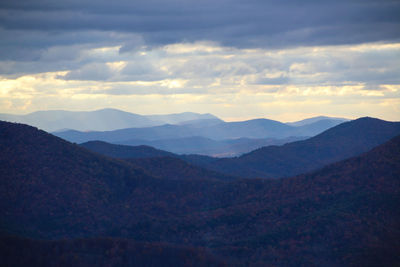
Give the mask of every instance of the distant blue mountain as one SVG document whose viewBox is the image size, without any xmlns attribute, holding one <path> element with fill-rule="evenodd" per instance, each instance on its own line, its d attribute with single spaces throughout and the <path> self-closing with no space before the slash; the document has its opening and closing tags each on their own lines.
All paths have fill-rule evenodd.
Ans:
<svg viewBox="0 0 400 267">
<path fill-rule="evenodd" d="M 322 121 L 298 127 L 290 126 L 280 122 L 266 119 L 255 119 L 251 120 L 238 122 L 221 122 L 209 124 L 204 124 L 198 125 L 194 123 L 179 125 L 166 125 L 142 128 L 130 128 L 112 131 L 102 131 L 82 132 L 73 130 L 55 133 L 55 135 L 72 142 L 81 143 L 93 140 L 99 140 L 114 143 L 122 143 L 129 144 L 131 140 L 145 140 L 149 141 L 171 139 L 185 138 L 198 136 L 215 140 L 238 139 L 242 138 L 261 139 L 269 138 L 282 139 L 297 136 L 302 136 L 304 137 L 313 136 L 329 128 L 336 124 Z"/>
<path fill-rule="evenodd" d="M 292 137 L 280 139 L 269 138 L 259 139 L 244 138 L 223 140 L 217 141 L 209 138 L 198 136 L 191 137 L 187 137 L 171 139 L 147 140 L 136 140 L 134 139 L 118 143 L 121 144 L 134 146 L 145 145 L 179 154 L 193 154 L 206 155 L 216 157 L 231 157 L 243 154 L 264 146 L 275 145 L 279 145 L 304 139 L 307 137 Z"/>
<path fill-rule="evenodd" d="M 288 125 L 295 126 L 303 126 L 309 124 L 310 124 L 321 121 L 329 121 L 332 123 L 334 123 L 339 124 L 343 122 L 348 121 L 348 119 L 342 118 L 331 117 L 323 116 L 316 116 L 318 117 L 314 117 L 305 119 L 298 121 L 285 123 Z"/>
<path fill-rule="evenodd" d="M 80 143 L 97 140 L 118 144 L 132 145 L 134 146 L 145 145 L 179 154 L 196 154 L 221 157 L 231 157 L 243 154 L 264 146 L 275 145 L 281 145 L 286 143 L 305 139 L 320 133 L 340 123 L 339 120 L 322 119 L 302 126 L 292 126 L 276 121 L 265 119 L 258 119 L 236 122 L 226 122 L 216 119 L 201 119 L 197 120 L 187 121 L 177 125 L 168 124 L 159 126 L 139 128 L 130 128 L 111 131 L 98 131 L 86 132 L 71 130 L 53 133 L 56 135 L 71 142 Z"/>
<path fill-rule="evenodd" d="M 201 114 L 190 112 L 162 115 L 140 115 L 113 109 L 104 109 L 95 111 L 71 111 L 55 110 L 34 112 L 26 115 L 20 115 L 0 114 L 0 118 L 7 121 L 25 123 L 52 132 L 56 135 L 72 142 L 81 143 L 94 140 L 99 140 L 112 143 L 134 145 L 146 145 L 180 154 L 197 154 L 222 157 L 230 157 L 240 155 L 261 147 L 271 145 L 280 145 L 292 141 L 304 139 L 319 133 L 344 121 L 343 119 L 324 117 L 316 117 L 293 123 L 282 123 L 277 121 L 265 119 L 257 119 L 234 122 L 225 122 L 209 113 Z"/>
<path fill-rule="evenodd" d="M 146 115 L 147 118 L 153 121 L 163 122 L 161 123 L 164 124 L 178 124 L 196 122 L 198 121 L 209 122 L 213 121 L 222 122 L 222 120 L 213 115 L 209 113 L 202 114 L 191 112 L 182 112 L 184 113 L 180 113 L 161 115 Z"/>
<path fill-rule="evenodd" d="M 211 114 L 202 114 L 186 112 L 185 113 L 164 115 L 139 115 L 115 109 L 100 109 L 102 110 L 90 111 L 67 111 L 59 110 L 39 111 L 24 115 L 0 114 L 0 120 L 23 123 L 37 127 L 50 132 L 59 131 L 63 129 L 70 129 L 82 131 L 107 131 L 126 128 L 137 127 L 147 127 L 172 123 L 176 124 L 186 122 L 184 121 L 207 120 L 213 120 L 222 121 Z"/>
</svg>

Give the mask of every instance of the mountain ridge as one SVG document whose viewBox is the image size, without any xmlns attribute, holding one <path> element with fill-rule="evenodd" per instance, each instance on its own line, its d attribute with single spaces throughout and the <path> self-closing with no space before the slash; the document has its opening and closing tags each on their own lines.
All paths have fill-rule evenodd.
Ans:
<svg viewBox="0 0 400 267">
<path fill-rule="evenodd" d="M 336 117 L 322 116 L 316 116 L 314 117 L 306 118 L 298 121 L 288 122 L 285 123 L 292 126 L 302 126 L 316 122 L 322 120 L 331 120 L 338 121 L 342 122 L 349 121 L 349 119 Z"/>
<path fill-rule="evenodd" d="M 266 119 L 255 119 L 251 120 L 238 122 L 224 122 L 198 127 L 192 124 L 182 125 L 174 125 L 168 124 L 159 126 L 140 128 L 133 128 L 121 129 L 113 131 L 102 131 L 82 132 L 73 130 L 64 132 L 58 132 L 54 134 L 69 141 L 79 143 L 96 140 L 104 141 L 114 143 L 121 143 L 136 139 L 150 140 L 169 139 L 184 138 L 196 136 L 200 136 L 218 141 L 229 139 L 252 138 L 252 139 L 275 138 L 284 138 L 306 136 L 313 136 L 332 126 L 332 124 L 328 125 L 320 122 L 298 127 L 290 126 L 280 122 Z"/>
<path fill-rule="evenodd" d="M 116 144 L 127 145 L 132 146 L 145 145 L 177 154 L 195 154 L 216 157 L 231 157 L 240 155 L 251 151 L 260 147 L 271 145 L 279 145 L 299 140 L 307 139 L 304 137 L 290 137 L 282 139 L 267 138 L 261 139 L 242 138 L 236 139 L 221 140 L 217 141 L 209 138 L 198 136 L 192 136 L 190 137 L 186 137 L 171 139 L 145 140 L 129 140 L 121 142 L 117 142 Z"/>
<path fill-rule="evenodd" d="M 318 169 L 330 163 L 340 160 L 355 156 L 367 151 L 373 147 L 381 144 L 400 133 L 400 122 L 389 122 L 373 118 L 366 117 L 338 125 L 314 137 L 281 145 L 272 145 L 259 148 L 237 157 L 229 158 L 210 158 L 191 155 L 178 155 L 174 154 L 170 156 L 182 159 L 194 165 L 228 175 L 251 178 L 275 178 L 292 176 Z M 116 146 L 108 144 L 110 150 L 115 150 Z M 115 157 L 121 157 L 117 154 L 114 154 Z"/>
<path fill-rule="evenodd" d="M 331 128 L 316 136 L 305 140 L 286 144 L 282 146 L 270 146 L 260 148 L 236 158 L 226 159 L 222 159 L 212 162 L 204 167 L 227 174 L 234 174 L 244 177 L 254 177 L 272 178 L 292 176 L 298 174 L 314 170 L 330 163 L 360 154 L 386 141 L 400 133 L 400 122 L 388 122 L 373 118 L 365 117 L 356 120 L 343 123 Z"/>
<path fill-rule="evenodd" d="M 4 114 L 0 114 L 0 120 L 5 120 L 14 122 L 25 123 L 51 132 L 60 131 L 60 129 L 69 129 L 85 131 L 99 131 L 114 130 L 132 127 L 148 127 L 166 124 L 170 122 L 181 123 L 188 120 L 207 119 L 221 120 L 210 113 L 202 114 L 190 112 L 179 113 L 163 115 L 141 115 L 112 108 L 107 108 L 91 111 L 77 111 L 55 110 L 47 110 L 37 111 L 24 115 Z"/>
</svg>

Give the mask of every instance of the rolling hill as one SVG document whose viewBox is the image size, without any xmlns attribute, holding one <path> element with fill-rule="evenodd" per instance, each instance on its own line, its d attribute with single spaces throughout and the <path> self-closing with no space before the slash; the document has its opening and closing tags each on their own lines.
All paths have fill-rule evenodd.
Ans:
<svg viewBox="0 0 400 267">
<path fill-rule="evenodd" d="M 207 179 L 175 180 L 152 176 L 128 163 L 99 155 L 29 126 L 0 122 L 0 232 L 9 235 L 18 235 L 17 241 L 12 237 L 8 242 L 21 242 L 16 246 L 27 250 L 10 249 L 12 255 L 29 255 L 30 250 L 40 254 L 36 259 L 48 257 L 49 247 L 59 247 L 53 254 L 55 261 L 65 259 L 78 260 L 78 265 L 98 258 L 95 253 L 108 253 L 104 260 L 110 264 L 126 251 L 140 254 L 141 246 L 135 247 L 135 242 L 145 242 L 151 245 L 150 254 L 168 262 L 170 255 L 176 255 L 181 250 L 173 250 L 168 256 L 164 252 L 168 247 L 195 248 L 196 255 L 205 250 L 210 257 L 221 258 L 229 265 L 251 266 L 270 265 L 286 266 L 313 265 L 336 266 L 358 266 L 373 265 L 396 266 L 400 261 L 400 234 L 398 230 L 400 195 L 400 135 L 360 156 L 332 164 L 309 174 L 283 179 L 246 179 L 224 182 Z M 357 133 L 359 137 L 369 129 L 367 124 L 374 123 L 380 125 L 381 121 L 370 119 L 360 119 L 362 127 Z M 360 140 L 360 143 L 378 141 L 391 130 L 381 126 L 382 136 Z M 134 243 L 117 246 L 122 238 Z M 189 265 L 201 260 L 184 257 Z M 99 237 L 111 238 L 104 245 Z M 11 247 L 2 242 L 0 248 L 4 250 Z M 159 248 L 158 243 L 163 243 L 166 247 Z M 42 243 L 36 241 L 31 239 L 43 239 Z"/>
</svg>

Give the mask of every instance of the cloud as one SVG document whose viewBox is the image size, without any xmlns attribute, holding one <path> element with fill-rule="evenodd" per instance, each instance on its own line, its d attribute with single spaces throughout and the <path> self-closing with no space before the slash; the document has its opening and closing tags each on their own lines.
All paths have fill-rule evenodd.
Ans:
<svg viewBox="0 0 400 267">
<path fill-rule="evenodd" d="M 68 80 L 89 80 L 104 81 L 109 79 L 113 74 L 113 72 L 111 68 L 105 64 L 99 63 L 92 63 L 94 64 L 90 64 L 86 65 L 79 69 L 70 71 L 66 75 L 62 76 L 57 77 L 63 79 Z"/>
<path fill-rule="evenodd" d="M 36 43 L 36 47 L 29 44 L 31 39 L 35 39 L 34 32 L 46 37 L 53 36 L 57 39 L 61 35 L 78 35 L 84 31 L 88 36 L 63 41 L 68 42 L 88 43 L 92 41 L 106 45 L 119 40 L 121 47 L 121 52 L 128 51 L 144 44 L 150 47 L 186 42 L 194 42 L 204 40 L 216 42 L 222 45 L 243 48 L 267 48 L 348 44 L 355 44 L 380 41 L 392 42 L 398 40 L 400 35 L 400 2 L 387 0 L 335 1 L 307 0 L 300 4 L 296 1 L 256 0 L 247 1 L 231 0 L 211 1 L 145 0 L 136 1 L 118 0 L 112 2 L 93 0 L 81 1 L 71 0 L 59 1 L 39 0 L 35 1 L 23 0 L 17 1 L 5 0 L 0 2 L 0 26 L 3 30 L 3 43 L 12 42 L 13 35 L 8 33 L 19 31 L 30 34 L 21 41 L 18 46 L 40 49 L 48 45 L 46 41 Z M 112 34 L 135 35 L 130 40 L 116 36 L 110 38 Z M 20 53 L 20 57 L 27 56 Z"/>
<path fill-rule="evenodd" d="M 112 107 L 143 114 L 181 112 L 189 110 L 196 112 L 209 112 L 221 117 L 234 120 L 261 117 L 288 121 L 321 114 L 325 115 L 355 118 L 361 116 L 371 116 L 384 118 L 388 120 L 399 120 L 400 94 L 400 85 L 381 85 L 379 89 L 365 90 L 364 84 L 332 86 L 283 84 L 279 85 L 264 85 L 250 84 L 234 87 L 223 84 L 205 87 L 194 86 L 184 80 L 167 79 L 160 81 L 113 82 L 107 81 L 85 81 L 63 80 L 56 77 L 67 74 L 58 72 L 44 74 L 28 75 L 15 79 L 0 79 L 0 112 L 25 113 L 41 109 L 93 110 L 104 107 Z"/>
<path fill-rule="evenodd" d="M 289 77 L 288 77 L 285 75 L 280 75 L 280 76 L 272 78 L 264 77 L 259 77 L 256 81 L 255 83 L 258 84 L 273 85 L 277 85 L 286 84 L 290 82 Z"/>
<path fill-rule="evenodd" d="M 186 43 L 178 45 L 160 47 L 149 50 L 143 50 L 120 53 L 120 46 L 104 47 L 100 48 L 87 46 L 61 46 L 53 47 L 42 54 L 40 61 L 0 61 L 0 72 L 4 77 L 13 78 L 29 74 L 62 71 L 67 73 L 58 79 L 82 81 L 86 80 L 114 82 L 129 82 L 133 81 L 154 82 L 166 80 L 186 80 L 186 89 L 189 93 L 193 91 L 199 92 L 198 87 L 202 87 L 204 91 L 220 88 L 231 88 L 231 90 L 252 90 L 252 85 L 290 85 L 305 86 L 326 85 L 331 86 L 367 84 L 372 86 L 383 84 L 400 84 L 400 67 L 397 59 L 400 52 L 400 44 L 378 44 L 313 47 L 305 47 L 275 50 L 257 49 L 240 49 L 220 46 L 210 43 Z"/>
<path fill-rule="evenodd" d="M 71 0 L 61 1 L 39 0 L 35 1 L 23 0 L 18 1 L 4 0 L 0 4 L 0 75 L 11 77 L 44 72 L 69 71 L 65 79 L 88 80 L 98 80 L 153 81 L 165 79 L 187 79 L 192 85 L 196 80 L 203 85 L 215 83 L 217 78 L 234 83 L 249 82 L 265 84 L 306 83 L 342 82 L 347 81 L 377 83 L 384 81 L 395 84 L 398 80 L 398 67 L 393 64 L 393 52 L 372 51 L 371 54 L 361 53 L 358 60 L 356 52 L 352 51 L 349 59 L 354 62 L 346 62 L 346 57 L 350 52 L 338 49 L 345 54 L 324 54 L 307 51 L 307 55 L 297 54 L 275 55 L 273 51 L 299 51 L 295 48 L 347 45 L 375 42 L 397 42 L 400 38 L 400 2 L 387 0 L 320 1 L 314 0 L 302 1 L 301 6 L 297 1 L 255 0 L 246 1 L 232 0 L 211 1 L 145 0 L 138 1 L 118 0 L 113 2 L 88 0 L 84 1 Z M 126 66 L 120 71 L 109 70 L 106 63 L 126 61 Z M 384 59 L 390 60 L 391 66 L 368 68 L 364 67 L 383 63 Z M 280 77 L 268 77 L 270 73 L 283 72 Z M 103 48 L 113 48 L 104 52 Z M 147 56 L 137 56 L 145 52 Z M 344 69 L 340 78 L 340 69 Z M 272 51 L 264 56 L 265 51 Z"/>
<path fill-rule="evenodd" d="M 129 107 L 129 100 L 146 110 L 143 103 L 150 104 L 152 99 L 174 113 L 177 105 L 188 110 L 207 106 L 225 116 L 242 116 L 239 107 L 247 109 L 252 114 L 261 114 L 269 103 L 276 111 L 283 112 L 284 106 L 293 107 L 286 115 L 301 112 L 295 105 L 308 99 L 327 106 L 333 113 L 342 103 L 349 111 L 352 104 L 364 110 L 378 103 L 382 114 L 395 111 L 400 97 L 400 66 L 398 62 L 400 54 L 400 2 L 389 0 L 340 0 L 336 1 L 312 0 L 301 1 L 295 0 L 222 0 L 218 1 L 170 0 L 117 0 L 112 2 L 104 0 L 68 0 L 62 1 L 40 0 L 2 0 L 0 4 L 0 106 L 18 110 L 35 109 L 67 104 L 75 108 L 99 105 L 104 106 Z M 52 102 L 46 106 L 44 100 Z"/>
<path fill-rule="evenodd" d="M 127 81 L 152 81 L 163 80 L 169 77 L 168 73 L 164 70 L 162 68 L 157 62 L 157 60 L 150 60 L 145 58 L 141 60 L 140 59 L 129 61 L 126 65 L 121 71 L 121 79 Z"/>
</svg>

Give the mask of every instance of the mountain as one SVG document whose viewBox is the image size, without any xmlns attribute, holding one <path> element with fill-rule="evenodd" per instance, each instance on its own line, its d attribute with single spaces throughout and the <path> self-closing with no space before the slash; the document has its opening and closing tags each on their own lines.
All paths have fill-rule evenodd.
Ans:
<svg viewBox="0 0 400 267">
<path fill-rule="evenodd" d="M 193 124 L 171 125 L 166 125 L 142 128 L 131 128 L 112 131 L 102 131 L 83 132 L 73 130 L 53 133 L 56 135 L 71 142 L 81 143 L 89 141 L 98 140 L 112 143 L 127 144 L 131 144 L 137 140 L 144 140 L 148 141 L 185 138 L 194 137 L 201 137 L 211 139 L 215 141 L 220 141 L 230 139 L 238 139 L 242 138 L 255 139 L 264 139 L 268 138 L 281 139 L 303 136 L 313 136 L 330 127 L 330 124 L 324 124 L 320 122 L 299 127 L 289 126 L 283 123 L 276 121 L 264 119 L 256 119 L 252 120 L 239 122 L 224 122 L 201 125 Z"/>
<path fill-rule="evenodd" d="M 275 180 L 240 180 L 232 183 L 214 184 L 212 189 L 195 191 L 200 198 L 208 204 L 185 216 L 180 220 L 174 220 L 173 226 L 167 230 L 168 223 L 163 224 L 163 228 L 158 230 L 158 234 L 167 239 L 177 237 L 167 234 L 174 229 L 180 229 L 179 235 L 183 238 L 189 237 L 195 244 L 212 247 L 215 253 L 226 258 L 232 257 L 243 265 L 309 266 L 314 264 L 324 266 L 373 266 L 377 265 L 396 266 L 400 261 L 400 233 L 396 230 L 400 219 L 398 207 L 400 203 L 400 135 L 387 143 L 361 156 L 333 164 L 313 173 L 291 178 Z M 178 202 L 182 201 L 186 198 L 181 195 Z M 148 233 L 155 234 L 153 227 Z M 195 192 L 185 191 L 190 196 Z M 177 191 L 169 192 L 174 195 Z M 242 257 L 247 258 L 244 263 Z M 179 206 L 183 209 L 187 206 Z M 204 194 L 208 195 L 203 199 Z"/>
<path fill-rule="evenodd" d="M 162 124 L 162 122 L 155 121 L 140 115 L 135 114 L 113 109 L 101 109 L 103 110 L 89 111 L 65 111 L 61 110 L 39 111 L 24 115 L 16 115 L 0 114 L 0 119 L 14 122 L 25 123 L 49 131 L 57 131 L 61 129 L 75 129 L 83 131 L 96 130 L 104 131 L 105 130 L 112 130 L 136 126 L 139 127 L 153 126 Z"/>
<path fill-rule="evenodd" d="M 294 127 L 291 127 L 279 122 L 263 119 L 240 122 L 224 122 L 203 127 L 199 127 L 194 124 L 172 125 L 166 125 L 142 128 L 131 128 L 112 131 L 96 131 L 90 132 L 70 131 L 58 132 L 54 134 L 64 139 L 72 142 L 81 143 L 89 141 L 97 140 L 114 143 L 120 143 L 129 142 L 129 140 L 150 140 L 173 139 L 199 136 L 215 140 L 232 139 L 245 137 L 250 138 L 257 138 L 274 137 L 278 136 L 285 137 L 285 133 Z"/>
<path fill-rule="evenodd" d="M 176 155 L 172 153 L 165 151 L 159 150 L 152 147 L 142 145 L 133 147 L 134 146 L 115 145 L 100 141 L 90 141 L 79 145 L 87 149 L 97 153 L 116 158 L 142 158 L 165 157 L 175 157 Z"/>
<path fill-rule="evenodd" d="M 53 132 L 58 131 L 62 131 L 62 129 L 71 129 L 81 131 L 108 131 L 126 128 L 137 127 L 147 127 L 166 124 L 169 123 L 182 123 L 190 120 L 194 123 L 197 120 L 202 121 L 206 119 L 221 121 L 216 117 L 210 114 L 185 113 L 165 115 L 139 115 L 115 109 L 100 109 L 102 110 L 90 111 L 67 111 L 59 110 L 39 111 L 24 115 L 0 114 L 0 120 L 23 123 L 35 126 L 44 130 Z"/>
<path fill-rule="evenodd" d="M 224 142 L 220 141 L 216 141 L 209 138 L 198 136 L 194 136 L 190 137 L 186 137 L 173 139 L 145 140 L 129 140 L 118 143 L 120 144 L 132 146 L 137 146 L 142 144 L 150 146 L 159 149 L 179 154 L 193 154 L 208 155 L 212 156 L 220 151 L 226 151 L 227 148 Z"/>
<path fill-rule="evenodd" d="M 333 162 L 355 156 L 383 143 L 396 135 L 400 134 L 400 122 L 389 122 L 372 118 L 361 118 L 356 120 L 343 123 L 307 140 L 289 143 L 282 146 L 270 146 L 261 148 L 236 158 L 226 159 L 221 159 L 202 166 L 223 173 L 245 177 L 261 177 L 265 178 L 280 177 L 287 177 L 311 171 Z"/>
<path fill-rule="evenodd" d="M 303 126 L 317 122 L 322 121 L 320 120 L 328 121 L 333 124 L 339 124 L 350 120 L 343 118 L 339 118 L 323 116 L 316 116 L 318 117 L 314 117 L 305 119 L 298 121 L 285 123 L 288 125 L 293 126 Z"/>
<path fill-rule="evenodd" d="M 133 146 L 145 145 L 179 154 L 194 154 L 211 156 L 216 157 L 231 157 L 243 154 L 264 146 L 275 145 L 281 145 L 286 143 L 304 139 L 307 139 L 304 137 L 292 137 L 280 139 L 269 138 L 261 139 L 242 138 L 236 139 L 221 140 L 217 141 L 209 138 L 198 136 L 191 137 L 187 137 L 172 139 L 148 140 L 130 140 L 119 143 L 121 144 Z"/>
<path fill-rule="evenodd" d="M 135 169 L 132 165 L 96 154 L 76 145 L 72 144 L 36 128 L 21 124 L 14 124 L 0 121 L 0 171 L 1 175 L 0 190 L 0 208 L 2 216 L 0 220 L 1 229 L 6 228 L 12 232 L 23 233 L 31 237 L 39 236 L 44 237 L 80 236 L 84 232 L 88 233 L 92 229 L 96 228 L 97 234 L 100 229 L 105 229 L 110 222 L 104 221 L 99 224 L 96 220 L 97 216 L 104 216 L 112 211 L 112 206 L 124 200 L 139 181 L 150 179 L 143 171 Z M 55 229 L 64 229 L 62 234 L 55 232 L 49 234 L 48 227 Z M 47 205 L 43 201 L 54 204 Z"/>
<path fill-rule="evenodd" d="M 338 120 L 326 119 L 322 119 L 317 121 L 305 124 L 305 125 L 300 126 L 296 126 L 295 132 L 292 134 L 295 136 L 313 136 L 333 127 L 334 127 L 346 121 Z"/>
<path fill-rule="evenodd" d="M 205 157 L 186 156 L 163 152 L 167 156 L 183 159 L 189 163 L 217 172 L 239 177 L 247 177 L 272 178 L 292 176 L 315 170 L 333 162 L 358 155 L 388 140 L 400 132 L 400 123 L 384 121 L 372 118 L 362 118 L 357 120 L 347 122 L 330 129 L 323 133 L 307 140 L 287 143 L 283 145 L 262 146 L 270 142 L 279 142 L 279 140 L 257 142 L 257 139 L 245 139 L 218 141 L 197 137 L 168 140 L 142 141 L 137 141 L 137 144 L 143 143 L 175 152 L 196 152 L 200 154 L 208 152 L 231 151 L 259 146 L 260 148 L 239 157 L 214 159 Z M 138 148 L 112 145 L 107 143 L 103 150 L 99 149 L 88 148 L 99 153 L 119 158 L 132 158 L 149 157 L 143 152 Z M 132 152 L 124 154 L 111 153 L 117 148 Z"/>
<path fill-rule="evenodd" d="M 93 152 L 101 154 L 109 157 L 121 159 L 138 159 L 155 158 L 166 157 L 180 159 L 190 164 L 197 165 L 205 165 L 217 160 L 217 158 L 207 156 L 197 155 L 180 155 L 146 146 L 132 146 L 112 144 L 100 141 L 90 141 L 79 145 Z"/>
<path fill-rule="evenodd" d="M 212 121 L 223 122 L 219 118 L 209 113 L 204 114 L 200 114 L 191 112 L 184 112 L 182 113 L 171 114 L 161 115 L 147 115 L 146 117 L 151 120 L 158 121 L 162 121 L 164 125 L 165 124 L 177 124 L 186 123 L 190 122 L 193 123 L 197 121 L 203 122 L 208 121 L 208 122 Z"/>
<path fill-rule="evenodd" d="M 11 254 L 1 251 L 2 255 L 17 255 L 14 260 L 20 260 L 31 252 L 41 254 L 32 259 L 42 259 L 54 256 L 56 260 L 77 260 L 77 266 L 100 259 L 112 266 L 113 260 L 124 259 L 124 252 L 145 256 L 142 248 L 128 243 L 144 242 L 150 245 L 149 253 L 158 259 L 174 257 L 176 250 L 164 253 L 168 246 L 179 246 L 207 252 L 212 257 L 224 259 L 228 266 L 313 266 L 397 266 L 400 262 L 400 234 L 398 230 L 400 195 L 400 136 L 360 156 L 329 165 L 313 173 L 285 179 L 243 179 L 225 182 L 208 179 L 166 179 L 149 175 L 122 160 L 115 160 L 94 153 L 29 126 L 0 122 L 0 233 L 19 236 L 16 241 L 12 238 L 1 242 L 0 250 L 9 250 Z M 197 257 L 176 256 L 186 258 L 185 265 L 196 265 Z M 374 123 L 382 126 L 381 121 L 360 119 L 367 124 Z M 356 134 L 360 135 L 369 129 L 365 124 Z M 380 129 L 387 133 L 390 126 Z M 104 243 L 100 237 L 109 237 Z M 122 237 L 127 242 L 119 242 Z M 161 243 L 167 246 L 156 247 Z"/>
<path fill-rule="evenodd" d="M 191 156 L 181 156 L 168 152 L 145 146 L 132 146 L 116 145 L 98 141 L 91 141 L 80 145 L 80 146 L 97 153 L 111 157 L 122 159 L 124 159 L 136 168 L 141 170 L 150 176 L 171 179 L 200 179 L 223 180 L 230 180 L 237 179 L 231 176 L 225 175 L 189 164 Z"/>
<path fill-rule="evenodd" d="M 207 126 L 207 127 L 222 123 L 224 122 L 224 121 L 218 118 L 212 118 L 210 119 L 201 119 L 191 120 L 180 122 L 179 121 L 178 125 L 192 125 L 198 127 L 198 128 Z"/>
<path fill-rule="evenodd" d="M 227 157 L 231 157 L 238 156 L 242 154 L 250 152 L 261 147 L 269 146 L 274 145 L 281 145 L 292 142 L 307 139 L 307 137 L 304 136 L 300 137 L 290 137 L 278 139 L 271 138 L 257 139 L 243 138 L 227 140 L 222 140 L 226 148 L 215 153 L 210 156 Z"/>
<path fill-rule="evenodd" d="M 136 139 L 143 140 L 152 140 L 172 138 L 179 138 L 183 137 L 194 136 L 197 128 L 193 129 L 191 127 L 175 125 L 163 125 L 161 126 L 150 127 L 142 128 L 133 128 L 123 129 L 112 131 L 102 131 L 82 132 L 74 130 L 53 133 L 53 134 L 66 140 L 71 142 L 80 143 L 97 140 L 112 143 L 122 143 L 128 140 Z"/>
</svg>

